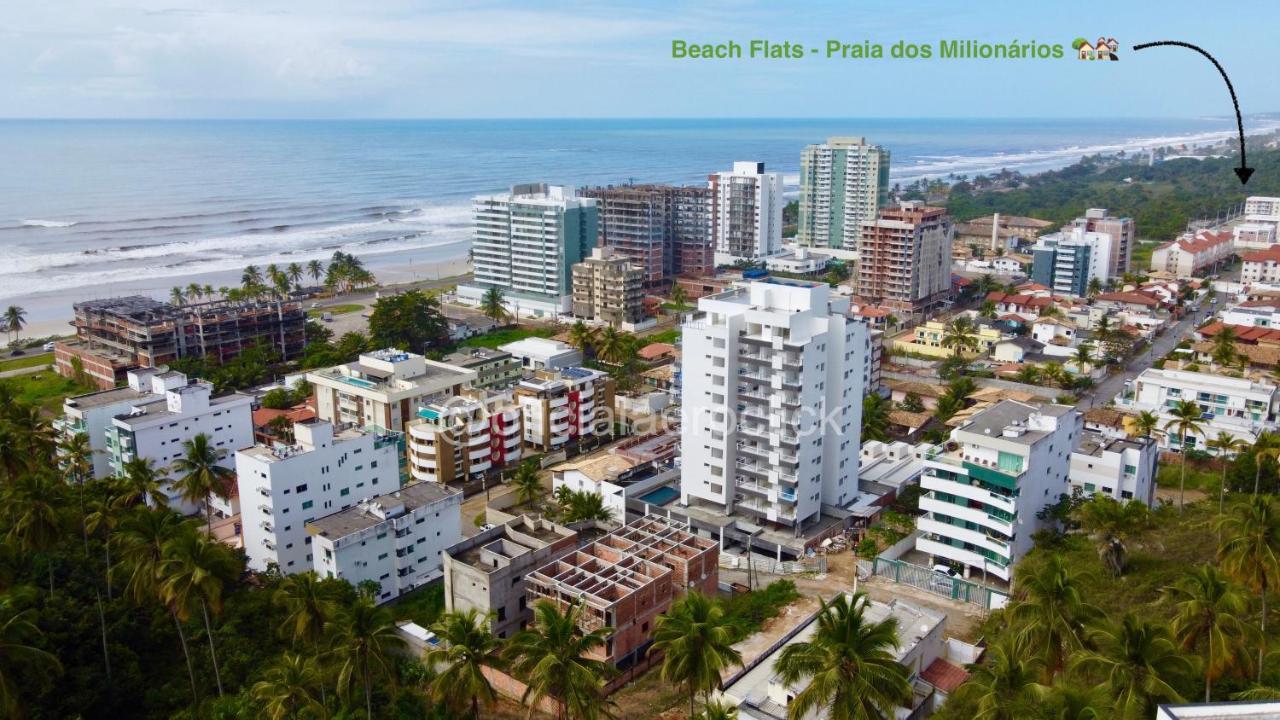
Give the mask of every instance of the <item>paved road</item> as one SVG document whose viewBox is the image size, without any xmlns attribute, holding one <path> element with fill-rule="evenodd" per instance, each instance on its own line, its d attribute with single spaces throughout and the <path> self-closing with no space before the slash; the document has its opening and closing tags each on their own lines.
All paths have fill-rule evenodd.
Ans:
<svg viewBox="0 0 1280 720">
<path fill-rule="evenodd" d="M 1196 309 L 1155 339 L 1154 343 L 1119 372 L 1113 373 L 1091 388 L 1081 400 L 1078 406 L 1087 409 L 1104 406 L 1115 398 L 1123 389 L 1125 382 L 1131 380 L 1144 370 L 1152 366 L 1153 362 L 1171 352 L 1175 346 L 1189 335 L 1191 330 L 1204 320 L 1205 314 L 1204 310 Z"/>
</svg>

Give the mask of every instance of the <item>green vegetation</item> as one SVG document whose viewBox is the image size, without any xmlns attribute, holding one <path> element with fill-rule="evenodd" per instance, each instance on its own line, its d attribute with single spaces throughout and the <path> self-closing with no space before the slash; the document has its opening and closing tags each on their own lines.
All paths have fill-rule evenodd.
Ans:
<svg viewBox="0 0 1280 720">
<path fill-rule="evenodd" d="M 476 347 L 494 349 L 502 345 L 531 337 L 539 337 L 543 338 L 552 337 L 556 332 L 553 328 L 523 326 L 519 327 L 507 328 L 495 330 L 485 334 L 464 340 L 459 344 L 463 347 Z"/>
<path fill-rule="evenodd" d="M 681 336 L 681 331 L 679 327 L 674 327 L 640 337 L 640 341 L 642 345 L 656 343 L 674 344 L 678 342 Z"/>
<path fill-rule="evenodd" d="M 0 380 L 0 387 L 6 388 L 3 392 L 11 393 L 23 403 L 37 406 L 49 413 L 60 413 L 64 398 L 95 391 L 97 387 L 87 382 L 64 377 L 50 370 L 26 374 Z"/>
<path fill-rule="evenodd" d="M 356 303 L 343 303 L 312 309 L 308 311 L 308 316 L 312 318 L 319 318 L 325 314 L 338 315 L 358 312 L 364 309 L 364 305 Z"/>
<path fill-rule="evenodd" d="M 436 583 L 416 590 L 397 599 L 390 608 L 397 620 L 404 620 L 411 621 L 424 628 L 428 628 L 442 617 L 445 611 L 445 600 L 443 583 Z"/>
<path fill-rule="evenodd" d="M 732 644 L 738 642 L 752 634 L 760 631 L 765 621 L 776 616 L 784 607 L 798 600 L 800 596 L 793 582 L 784 579 L 778 580 L 763 588 L 750 592 L 721 597 L 717 601 L 722 610 L 724 621 L 731 629 Z"/>
<path fill-rule="evenodd" d="M 9 371 L 54 364 L 54 357 L 52 353 L 42 353 L 33 355 L 21 356 L 14 358 L 0 361 L 0 372 L 4 372 Z"/>
<path fill-rule="evenodd" d="M 376 347 L 392 347 L 417 353 L 443 348 L 449 344 L 448 327 L 438 298 L 414 289 L 379 299 L 375 304 L 369 318 L 368 333 Z"/>
</svg>

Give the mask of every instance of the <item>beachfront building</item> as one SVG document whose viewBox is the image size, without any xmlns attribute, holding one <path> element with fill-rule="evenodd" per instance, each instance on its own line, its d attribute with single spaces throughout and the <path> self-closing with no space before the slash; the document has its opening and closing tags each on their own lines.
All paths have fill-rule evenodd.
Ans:
<svg viewBox="0 0 1280 720">
<path fill-rule="evenodd" d="M 1171 274 L 1174 278 L 1185 279 L 1198 277 L 1211 268 L 1222 263 L 1229 261 L 1235 252 L 1232 233 L 1228 231 L 1217 232 L 1201 230 L 1195 233 L 1186 233 L 1175 240 L 1161 245 L 1154 250 L 1151 257 L 1150 268 L 1153 272 L 1163 271 Z"/>
<path fill-rule="evenodd" d="M 571 442 L 594 441 L 612 431 L 610 414 L 613 406 L 614 383 L 608 374 L 597 370 L 578 367 L 568 367 L 555 371 L 539 370 L 523 378 L 515 387 L 514 398 L 521 411 L 523 439 L 526 445 L 540 452 L 563 449 Z"/>
<path fill-rule="evenodd" d="M 1113 237 L 1109 233 L 1084 231 L 1078 228 L 1042 236 L 1032 248 L 1033 264 L 1031 281 L 1051 288 L 1056 294 L 1081 297 L 1085 296 L 1092 281 L 1096 280 L 1100 287 L 1104 287 L 1111 277 L 1109 271 Z"/>
<path fill-rule="evenodd" d="M 476 197 L 473 201 L 474 229 L 472 247 L 474 273 L 472 282 L 457 287 L 458 301 L 478 305 L 488 289 L 497 288 L 503 293 L 508 311 L 516 315 L 555 317 L 569 312 L 571 305 L 571 267 L 586 257 L 597 243 L 598 219 L 596 200 L 577 196 L 573 188 L 542 183 L 514 185 L 510 192 Z"/>
<path fill-rule="evenodd" d="M 678 186 L 657 184 L 629 185 L 581 188 L 579 196 L 596 200 L 599 216 L 599 245 L 609 247 L 642 269 L 645 288 L 657 286 L 678 275 L 703 275 L 714 271 L 711 219 L 712 194 L 709 187 Z"/>
<path fill-rule="evenodd" d="M 238 393 L 213 398 L 213 384 L 199 380 L 189 379 L 182 373 L 169 371 L 150 374 L 151 392 L 112 419 L 106 430 L 106 443 L 112 475 L 123 476 L 126 463 L 137 457 L 151 459 L 157 469 L 166 468 L 184 455 L 183 444 L 201 433 L 209 437 L 209 446 L 222 454 L 217 464 L 230 469 L 234 464 L 234 452 L 253 445 L 252 397 Z M 202 505 L 182 500 L 171 479 L 162 486 L 169 507 L 184 514 L 194 514 L 202 509 Z M 212 510 L 227 517 L 237 512 L 235 487 L 230 487 L 210 499 Z"/>
<path fill-rule="evenodd" d="M 482 389 L 463 390 L 459 395 L 429 401 L 419 407 L 415 418 L 406 423 L 406 440 L 410 474 L 417 480 L 444 484 L 480 480 L 521 459 L 523 426 L 521 412 L 510 391 L 495 392 Z"/>
<path fill-rule="evenodd" d="M 1071 233 L 1075 228 L 1087 233 L 1093 232 L 1111 235 L 1110 254 L 1107 264 L 1107 273 L 1109 277 L 1118 277 L 1130 271 L 1130 263 L 1131 255 L 1136 243 L 1136 228 L 1132 218 L 1120 218 L 1110 215 L 1106 209 L 1092 208 L 1087 210 L 1084 216 L 1076 219 L 1061 229 L 1065 233 Z"/>
<path fill-rule="evenodd" d="M 710 596 L 718 592 L 719 548 L 715 541 L 694 534 L 688 526 L 656 516 L 645 516 L 539 568 L 526 577 L 526 603 L 531 606 L 545 599 L 562 611 L 573 605 L 580 606 L 579 627 L 585 633 L 607 626 L 612 629 L 605 644 L 590 651 L 588 655 L 623 670 L 641 660 L 651 644 L 658 617 L 668 610 L 672 603 L 691 591 Z"/>
<path fill-rule="evenodd" d="M 455 395 L 479 377 L 476 371 L 426 359 L 422 356 L 392 348 L 361 354 L 356 361 L 326 369 L 307 372 L 306 380 L 313 386 L 317 417 L 336 425 L 349 425 L 368 428 L 375 433 L 404 432 L 404 423 L 413 418 L 417 409 L 426 399 L 442 395 Z"/>
<path fill-rule="evenodd" d="M 527 601 L 525 589 L 526 578 L 531 572 L 576 549 L 578 536 L 576 532 L 545 519 L 528 516 L 519 516 L 507 522 L 481 531 L 446 548 L 443 554 L 445 609 L 450 612 L 477 611 L 485 618 L 492 633 L 502 639 L 511 637 L 532 620 L 532 608 Z"/>
<path fill-rule="evenodd" d="M 119 415 L 127 414 L 136 407 L 149 403 L 161 403 L 165 401 L 164 392 L 186 383 L 186 376 L 156 368 L 140 368 L 127 372 L 127 386 L 69 397 L 64 400 L 62 416 L 51 423 L 63 442 L 78 434 L 85 434 L 91 452 L 92 476 L 99 479 L 106 478 L 114 474 L 111 449 L 107 444 L 109 428 L 113 426 L 112 419 Z"/>
<path fill-rule="evenodd" d="M 1135 413 L 1146 411 L 1155 413 L 1160 419 L 1161 427 L 1173 417 L 1168 412 L 1181 401 L 1191 401 L 1198 405 L 1203 414 L 1199 420 L 1203 430 L 1201 435 L 1189 435 L 1185 440 L 1175 432 L 1162 433 L 1159 438 L 1161 447 L 1175 449 L 1203 449 L 1207 440 L 1223 432 L 1249 443 L 1253 442 L 1261 432 L 1277 430 L 1277 415 L 1280 411 L 1280 395 L 1274 385 L 1243 378 L 1235 378 L 1212 373 L 1154 368 L 1149 368 L 1127 383 L 1125 389 L 1115 400 L 1116 407 Z"/>
<path fill-rule="evenodd" d="M 944 208 L 929 207 L 915 201 L 901 203 L 899 207 L 882 209 L 877 217 L 862 223 L 858 266 L 854 284 L 855 294 L 867 302 L 887 308 L 904 317 L 921 318 L 942 306 L 950 296 L 951 284 L 952 226 Z"/>
<path fill-rule="evenodd" d="M 519 379 L 522 373 L 520 361 L 509 353 L 502 350 L 476 347 L 467 347 L 445 356 L 442 360 L 445 364 L 476 372 L 476 377 L 471 384 L 473 388 L 500 389 L 509 387 Z"/>
<path fill-rule="evenodd" d="M 963 568 L 964 576 L 995 577 L 1009 582 L 1015 564 L 1033 547 L 1033 534 L 1044 525 L 1036 514 L 1068 491 L 1069 457 L 1083 429 L 1082 417 L 1074 408 L 1061 405 L 1033 405 L 1005 399 L 980 412 L 952 432 L 949 444 L 926 454 L 921 485 L 926 492 L 919 499 L 917 550 L 932 556 L 934 561 Z"/>
<path fill-rule="evenodd" d="M 843 507 L 858 495 L 857 475 L 864 369 L 871 352 L 866 325 L 848 316 L 848 299 L 833 295 L 825 283 L 790 281 L 759 281 L 699 300 L 697 312 L 689 315 L 684 325 L 682 362 L 683 396 L 681 503 L 709 508 L 714 513 L 747 514 L 753 522 L 798 529 L 820 517 L 822 504 Z"/>
<path fill-rule="evenodd" d="M 336 432 L 333 423 L 319 420 L 294 423 L 293 444 L 259 445 L 241 450 L 234 456 L 241 507 L 241 521 L 248 567 L 263 572 L 274 565 L 285 575 L 313 570 L 313 548 L 305 527 L 310 520 L 352 506 L 364 498 L 400 487 L 398 445 L 396 439 L 353 428 Z"/>
<path fill-rule="evenodd" d="M 1082 432 L 1079 444 L 1072 452 L 1068 479 L 1073 493 L 1077 491 L 1088 497 L 1101 494 L 1121 502 L 1137 500 L 1149 506 L 1155 504 L 1156 474 L 1159 451 L 1154 440 L 1149 437 L 1124 437 L 1087 431 Z"/>
<path fill-rule="evenodd" d="M 436 483 L 414 483 L 380 495 L 364 499 L 353 506 L 306 522 L 306 529 L 312 546 L 313 568 L 320 577 L 343 579 L 356 586 L 370 582 L 378 585 L 377 603 L 386 602 L 443 577 L 443 552 L 461 539 L 461 492 Z"/>
<path fill-rule="evenodd" d="M 800 180 L 798 244 L 802 246 L 840 248 L 851 251 L 859 249 L 863 222 L 874 220 L 888 199 L 890 154 L 887 149 L 867 143 L 862 137 L 831 137 L 826 143 L 810 145 L 802 150 Z"/>
<path fill-rule="evenodd" d="M 718 172 L 709 176 L 709 186 L 711 193 L 711 233 L 714 245 L 714 261 L 716 265 L 726 265 L 745 260 L 755 260 L 775 254 L 780 251 L 782 238 L 782 218 L 784 202 L 782 176 L 776 172 L 766 172 L 764 162 L 735 162 L 731 171 Z"/>
<path fill-rule="evenodd" d="M 575 317 L 633 331 L 646 320 L 643 300 L 645 276 L 642 269 L 623 256 L 615 254 L 612 247 L 593 248 L 592 256 L 572 267 L 572 312 Z"/>
<path fill-rule="evenodd" d="M 175 305 L 144 296 L 127 296 L 83 301 L 73 305 L 75 338 L 55 342 L 55 370 L 65 377 L 85 376 L 102 389 L 110 389 L 123 381 L 128 370 L 140 367 L 160 367 L 180 358 L 201 357 L 215 364 L 227 363 L 247 348 L 263 346 L 275 351 L 286 361 L 300 357 L 305 343 L 305 315 L 300 302 L 290 299 L 251 299 L 235 301 L 223 300 Z"/>
</svg>

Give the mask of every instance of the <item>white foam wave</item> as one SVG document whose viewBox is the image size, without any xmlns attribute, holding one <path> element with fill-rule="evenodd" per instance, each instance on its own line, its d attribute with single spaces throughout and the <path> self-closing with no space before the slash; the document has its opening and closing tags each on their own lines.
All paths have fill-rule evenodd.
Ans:
<svg viewBox="0 0 1280 720">
<path fill-rule="evenodd" d="M 44 220 L 39 219 L 21 220 L 21 225 L 27 227 L 52 228 L 66 228 L 75 226 L 78 222 L 72 221 Z"/>
</svg>

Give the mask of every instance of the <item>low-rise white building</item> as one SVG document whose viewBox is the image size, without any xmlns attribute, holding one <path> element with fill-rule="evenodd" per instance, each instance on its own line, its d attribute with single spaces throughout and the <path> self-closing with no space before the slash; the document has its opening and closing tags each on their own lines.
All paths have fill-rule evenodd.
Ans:
<svg viewBox="0 0 1280 720">
<path fill-rule="evenodd" d="M 221 454 L 217 464 L 230 470 L 234 465 L 234 455 L 237 450 L 253 445 L 252 397 L 237 393 L 214 398 L 212 383 L 190 379 L 181 373 L 169 371 L 151 375 L 152 393 L 113 418 L 107 432 L 106 446 L 111 454 L 110 466 L 114 475 L 124 475 L 124 465 L 135 457 L 151 459 L 157 469 L 166 468 L 184 455 L 184 443 L 201 434 L 209 437 L 209 446 Z M 184 514 L 195 514 L 203 505 L 182 500 L 172 480 L 163 485 L 169 507 Z M 234 493 L 228 493 L 232 496 L 226 499 L 216 496 L 211 500 L 213 511 L 229 517 L 239 511 Z"/>
<path fill-rule="evenodd" d="M 826 254 L 815 252 L 806 247 L 797 247 L 790 251 L 765 258 L 765 267 L 770 271 L 804 275 L 820 273 L 826 269 L 830 262 L 831 256 Z"/>
<path fill-rule="evenodd" d="M 413 483 L 395 491 L 363 500 L 357 505 L 308 522 L 306 529 L 314 543 L 314 570 L 322 577 L 343 579 L 357 586 L 367 581 L 379 584 L 378 603 L 388 601 L 442 577 L 443 551 L 461 540 L 461 492 L 436 483 Z"/>
<path fill-rule="evenodd" d="M 520 460 L 522 455 L 522 415 L 510 391 L 493 392 L 482 389 L 468 389 L 457 395 L 431 401 L 418 408 L 417 418 L 406 423 L 407 452 L 410 472 L 415 479 L 430 482 L 446 483 L 478 480 Z"/>
<path fill-rule="evenodd" d="M 1275 245 L 1262 250 L 1246 253 L 1242 256 L 1241 281 L 1248 284 L 1280 284 L 1280 245 Z"/>
<path fill-rule="evenodd" d="M 543 452 L 561 449 L 572 440 L 581 440 L 610 432 L 613 408 L 613 380 L 605 373 L 592 369 L 576 367 L 567 367 L 557 371 L 537 371 L 519 382 L 513 393 L 521 412 L 523 437 L 526 445 Z"/>
<path fill-rule="evenodd" d="M 1073 491 L 1077 489 L 1086 496 L 1101 494 L 1122 502 L 1136 499 L 1149 506 L 1154 504 L 1156 484 L 1155 480 L 1159 452 L 1153 439 L 1144 437 L 1136 438 L 1120 438 L 1087 431 L 1082 434 L 1081 442 L 1072 453 L 1068 480 Z"/>
<path fill-rule="evenodd" d="M 185 383 L 185 377 L 178 373 L 169 373 L 159 368 L 141 368 L 127 372 L 127 386 L 65 398 L 63 406 L 63 415 L 52 422 L 61 439 L 66 440 L 77 434 L 85 434 L 92 454 L 93 477 L 101 479 L 112 475 L 112 448 L 108 446 L 108 431 L 115 416 L 129 413 L 132 409 L 151 402 L 162 403 L 166 389 Z"/>
<path fill-rule="evenodd" d="M 422 355 L 389 348 L 363 354 L 354 362 L 308 373 L 306 379 L 314 388 L 317 418 L 336 424 L 370 428 L 374 432 L 404 432 L 404 422 L 412 419 L 419 404 L 426 398 L 456 394 L 477 380 L 477 371 L 425 359 Z"/>
<path fill-rule="evenodd" d="M 1246 222 L 1236 225 L 1233 229 L 1233 243 L 1236 251 L 1266 249 L 1277 242 L 1277 227 L 1274 223 L 1260 222 Z"/>
<path fill-rule="evenodd" d="M 519 362 L 521 367 L 532 370 L 557 370 L 568 367 L 580 365 L 583 361 L 583 355 L 581 351 L 561 341 L 537 337 L 528 337 L 517 341 L 500 346 L 500 350 L 508 353 Z"/>
<path fill-rule="evenodd" d="M 325 421 L 315 420 L 294 424 L 295 444 L 290 446 L 256 446 L 236 453 L 235 460 L 241 505 L 241 517 L 244 546 L 250 568 L 263 572 L 273 563 L 285 575 L 312 570 L 312 547 L 305 526 L 311 519 L 353 506 L 363 498 L 399 488 L 398 447 L 397 439 L 351 428 L 335 434 L 333 425 Z"/>
<path fill-rule="evenodd" d="M 1275 430 L 1280 397 L 1275 386 L 1241 378 L 1228 377 L 1210 373 L 1149 368 L 1127 383 L 1124 391 L 1114 400 L 1117 407 L 1133 412 L 1151 411 L 1160 418 L 1162 426 L 1171 419 L 1170 410 L 1183 400 L 1195 402 L 1202 412 L 1200 419 L 1204 436 L 1190 435 L 1185 440 L 1186 448 L 1203 449 L 1207 440 L 1225 432 L 1246 442 L 1253 442 L 1261 432 Z M 1160 446 L 1177 449 L 1183 448 L 1183 440 L 1175 431 L 1161 434 Z"/>
</svg>

